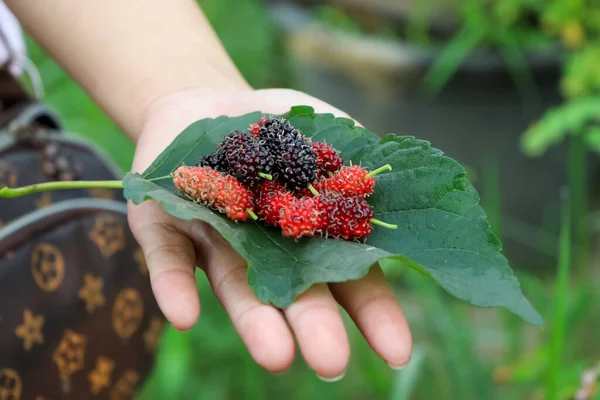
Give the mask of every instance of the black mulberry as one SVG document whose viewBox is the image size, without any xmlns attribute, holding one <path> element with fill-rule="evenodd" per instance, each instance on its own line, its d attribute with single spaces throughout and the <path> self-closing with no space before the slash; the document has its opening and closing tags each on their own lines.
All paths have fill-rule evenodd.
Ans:
<svg viewBox="0 0 600 400">
<path fill-rule="evenodd" d="M 228 174 L 231 174 L 231 169 L 226 157 L 224 148 L 220 147 L 216 151 L 201 158 L 195 166 L 202 167 L 208 167 L 220 172 Z"/>
<path fill-rule="evenodd" d="M 287 121 L 282 119 L 270 119 L 265 121 L 259 131 L 259 136 L 273 156 L 275 163 L 275 174 L 283 185 L 289 190 L 295 192 L 300 192 L 316 180 L 318 167 L 317 160 L 311 146 L 310 140 L 305 137 Z"/>
<path fill-rule="evenodd" d="M 274 160 L 267 147 L 263 145 L 262 141 L 258 140 L 248 132 L 234 131 L 225 138 L 222 145 L 227 160 L 231 169 L 231 173 L 239 180 L 249 187 L 253 187 L 258 185 L 267 177 L 272 178 L 274 171 Z"/>
</svg>

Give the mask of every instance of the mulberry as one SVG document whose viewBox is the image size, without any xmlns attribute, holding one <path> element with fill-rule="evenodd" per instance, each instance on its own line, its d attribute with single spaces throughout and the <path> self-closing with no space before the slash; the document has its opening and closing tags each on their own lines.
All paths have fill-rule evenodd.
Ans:
<svg viewBox="0 0 600 400">
<path fill-rule="evenodd" d="M 312 142 L 312 150 L 316 157 L 319 170 L 319 174 L 322 176 L 328 176 L 329 173 L 334 173 L 338 171 L 341 167 L 343 163 L 343 159 L 339 156 L 339 152 L 331 147 L 327 143 L 321 142 Z"/>
<path fill-rule="evenodd" d="M 371 176 L 369 176 L 370 172 L 358 166 L 347 166 L 328 178 L 318 181 L 314 186 L 319 193 L 330 194 L 337 194 L 342 196 L 353 197 L 357 196 L 362 197 L 372 194 L 375 186 L 375 179 Z"/>
<path fill-rule="evenodd" d="M 322 229 L 325 235 L 346 240 L 354 240 L 366 237 L 372 233 L 372 220 L 374 216 L 374 212 L 369 204 L 364 198 L 354 197 L 344 197 L 336 195 L 320 195 L 315 198 L 314 204 L 324 226 Z"/>
<path fill-rule="evenodd" d="M 258 122 L 250 125 L 250 133 L 255 137 L 259 137 L 259 132 L 264 123 L 270 119 L 266 117 L 262 117 Z"/>
<path fill-rule="evenodd" d="M 195 166 L 202 167 L 208 167 L 220 172 L 231 174 L 231 169 L 226 157 L 225 152 L 223 148 L 216 149 L 216 151 L 201 158 Z"/>
<path fill-rule="evenodd" d="M 208 167 L 181 166 L 173 173 L 173 182 L 175 186 L 180 192 L 185 194 L 208 207 L 216 210 L 225 215 L 233 221 L 246 221 L 250 216 L 254 217 L 253 207 L 251 194 L 239 181 L 232 176 L 224 174 Z"/>
<path fill-rule="evenodd" d="M 235 131 L 226 137 L 222 145 L 228 163 L 232 174 L 248 187 L 254 187 L 260 184 L 266 178 L 272 178 L 275 163 L 274 159 L 266 146 L 260 141 L 255 138 L 248 132 Z"/>
<path fill-rule="evenodd" d="M 292 194 L 287 191 L 276 181 L 270 181 L 264 180 L 255 192 L 255 208 L 259 219 L 263 220 L 266 225 L 271 226 L 277 226 L 279 220 L 283 215 L 284 210 L 292 204 L 296 199 Z"/>
<path fill-rule="evenodd" d="M 293 192 L 298 192 L 304 189 L 316 179 L 318 167 L 316 158 L 314 154 L 309 140 L 305 137 L 296 129 L 286 121 L 282 119 L 268 119 L 262 126 L 259 131 L 259 137 L 265 144 L 274 158 L 275 164 L 275 173 L 283 185 L 289 190 Z"/>
<path fill-rule="evenodd" d="M 321 235 L 326 226 L 327 221 L 324 213 L 320 211 L 314 198 L 305 198 L 301 199 L 297 199 L 283 211 L 283 215 L 279 221 L 282 231 L 284 236 L 291 237 L 298 239 L 302 237 L 309 237 L 317 235 Z"/>
</svg>

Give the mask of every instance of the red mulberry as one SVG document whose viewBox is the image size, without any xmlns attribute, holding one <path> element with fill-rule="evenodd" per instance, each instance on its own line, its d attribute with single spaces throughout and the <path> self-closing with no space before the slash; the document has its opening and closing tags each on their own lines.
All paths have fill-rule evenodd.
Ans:
<svg viewBox="0 0 600 400">
<path fill-rule="evenodd" d="M 271 226 L 277 226 L 279 220 L 283 215 L 284 210 L 292 204 L 296 199 L 293 195 L 285 190 L 278 182 L 265 180 L 257 189 L 255 192 L 255 208 L 259 219 L 263 220 L 266 225 Z"/>
<path fill-rule="evenodd" d="M 371 220 L 374 216 L 374 212 L 369 204 L 365 199 L 356 197 L 345 197 L 334 195 L 321 195 L 316 197 L 314 203 L 318 214 L 321 215 L 321 220 L 325 221 L 323 232 L 325 235 L 346 240 L 354 240 L 366 237 L 372 233 L 372 225 Z"/>
<path fill-rule="evenodd" d="M 332 173 L 338 172 L 343 163 L 343 159 L 339 156 L 339 152 L 331 147 L 327 143 L 321 142 L 312 142 L 312 150 L 316 157 L 320 175 L 325 177 Z"/>
<path fill-rule="evenodd" d="M 173 183 L 178 190 L 206 206 L 222 213 L 232 220 L 237 221 L 246 221 L 250 216 L 253 211 L 252 197 L 249 191 L 237 180 L 233 176 L 227 175 L 207 167 L 181 166 L 173 173 Z"/>
<path fill-rule="evenodd" d="M 319 181 L 314 185 L 316 190 L 320 193 L 329 194 L 337 194 L 342 196 L 351 197 L 357 196 L 362 197 L 372 194 L 375 186 L 375 179 L 367 176 L 370 172 L 358 166 L 347 166 L 328 178 Z"/>
</svg>

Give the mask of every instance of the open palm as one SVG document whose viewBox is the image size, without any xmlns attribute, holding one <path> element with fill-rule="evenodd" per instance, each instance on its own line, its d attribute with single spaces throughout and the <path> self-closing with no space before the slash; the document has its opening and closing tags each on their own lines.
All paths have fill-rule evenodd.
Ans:
<svg viewBox="0 0 600 400">
<path fill-rule="evenodd" d="M 187 330 L 196 322 L 200 314 L 200 305 L 194 276 L 196 265 L 205 272 L 216 295 L 227 311 L 234 325 L 256 362 L 270 371 L 277 372 L 285 370 L 293 362 L 295 350 L 294 336 L 306 361 L 324 381 L 342 378 L 350 357 L 349 343 L 338 305 L 342 306 L 353 319 L 373 349 L 394 369 L 407 365 L 411 354 L 412 340 L 407 322 L 393 292 L 385 280 L 380 267 L 374 267 L 363 279 L 341 283 L 315 285 L 298 297 L 291 306 L 283 310 L 259 302 L 246 280 L 247 267 L 245 262 L 216 231 L 204 222 L 179 220 L 165 213 L 157 203 L 149 201 L 136 206 L 130 204 L 129 215 L 130 226 L 146 257 L 153 290 L 161 310 L 176 329 Z M 139 139 L 133 166 L 133 172 L 141 172 L 172 142 L 176 135 L 196 120 L 224 115 L 237 116 L 256 111 L 281 115 L 295 105 L 310 105 L 319 113 L 327 112 L 346 117 L 344 113 L 321 101 L 299 92 L 280 89 L 219 93 L 198 89 L 191 89 L 162 97 L 148 108 L 143 131 Z"/>
</svg>

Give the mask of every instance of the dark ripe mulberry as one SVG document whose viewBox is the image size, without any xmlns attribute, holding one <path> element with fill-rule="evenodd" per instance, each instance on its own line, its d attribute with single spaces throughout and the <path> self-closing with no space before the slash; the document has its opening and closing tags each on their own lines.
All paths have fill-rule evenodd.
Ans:
<svg viewBox="0 0 600 400">
<path fill-rule="evenodd" d="M 286 121 L 282 119 L 270 119 L 265 121 L 259 131 L 260 138 L 273 156 L 275 163 L 275 167 L 274 172 L 285 188 L 293 192 L 300 192 L 310 184 L 316 180 L 318 167 L 317 160 L 313 151 L 309 140 L 305 137 L 296 129 Z"/>
<path fill-rule="evenodd" d="M 287 120 L 280 118 L 268 118 L 270 119 L 263 120 L 258 132 L 261 139 L 268 143 L 278 144 L 282 138 L 287 136 L 294 135 L 299 135 L 300 133 L 297 129 L 292 126 Z"/>
<path fill-rule="evenodd" d="M 264 123 L 270 119 L 267 117 L 261 117 L 258 122 L 250 125 L 250 129 L 249 130 L 251 134 L 255 137 L 259 137 L 260 136 L 259 132 Z"/>
<path fill-rule="evenodd" d="M 230 174 L 231 172 L 230 166 L 228 162 L 223 148 L 216 149 L 216 151 L 201 158 L 195 166 L 202 167 L 208 167 L 220 172 Z"/>
<path fill-rule="evenodd" d="M 222 146 L 232 174 L 248 187 L 254 187 L 260 184 L 265 178 L 260 176 L 260 174 L 273 176 L 275 163 L 274 158 L 269 151 L 268 147 L 264 145 L 261 141 L 252 136 L 250 132 L 235 131 L 226 137 L 222 144 Z"/>
</svg>

